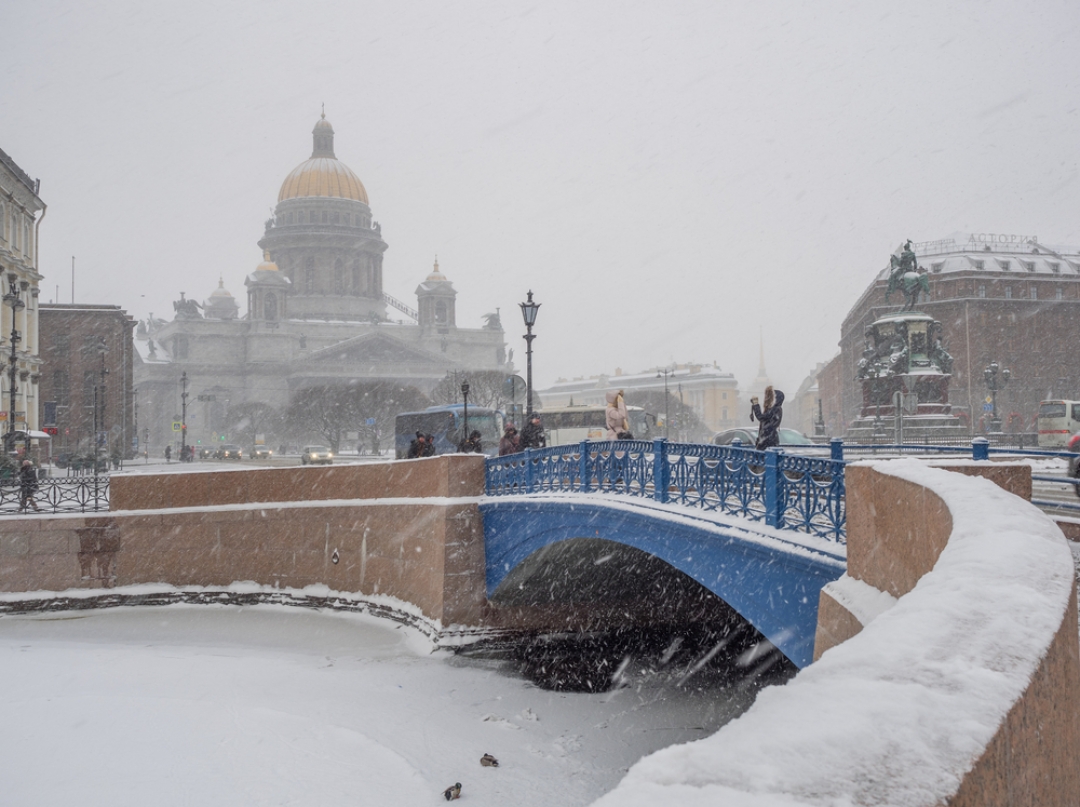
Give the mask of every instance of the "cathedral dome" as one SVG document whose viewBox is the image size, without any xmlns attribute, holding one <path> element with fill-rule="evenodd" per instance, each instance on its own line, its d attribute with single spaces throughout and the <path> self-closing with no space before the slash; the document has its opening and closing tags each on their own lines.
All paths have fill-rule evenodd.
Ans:
<svg viewBox="0 0 1080 807">
<path fill-rule="evenodd" d="M 264 250 L 264 260 L 256 267 L 256 271 L 272 271 L 276 272 L 280 271 L 278 266 L 272 261 L 268 250 Z"/>
<path fill-rule="evenodd" d="M 348 166 L 336 159 L 333 148 L 333 128 L 324 113 L 313 129 L 313 152 L 311 158 L 298 166 L 286 177 L 279 193 L 279 202 L 291 199 L 316 197 L 348 199 L 365 203 L 369 202 L 366 190 L 357 176 Z"/>
</svg>

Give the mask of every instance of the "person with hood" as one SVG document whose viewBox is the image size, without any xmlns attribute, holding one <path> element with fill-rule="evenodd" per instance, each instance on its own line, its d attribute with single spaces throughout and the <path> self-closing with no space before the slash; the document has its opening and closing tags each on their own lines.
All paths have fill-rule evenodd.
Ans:
<svg viewBox="0 0 1080 807">
<path fill-rule="evenodd" d="M 607 392 L 605 397 L 607 403 L 606 416 L 607 440 L 628 439 L 633 439 L 629 424 L 628 414 L 622 390 Z"/>
<path fill-rule="evenodd" d="M 785 397 L 783 392 L 769 386 L 765 388 L 764 399 L 764 409 L 759 404 L 759 399 L 755 396 L 751 397 L 752 408 L 751 419 L 759 421 L 759 432 L 756 444 L 756 449 L 761 451 L 771 447 L 779 446 L 780 442 L 778 433 L 783 416 L 782 405 Z"/>
<path fill-rule="evenodd" d="M 499 456 L 504 456 L 520 452 L 519 439 L 517 430 L 513 423 L 507 423 L 504 430 L 504 434 L 499 443 Z"/>
<path fill-rule="evenodd" d="M 424 444 L 424 436 L 422 432 L 417 431 L 414 438 L 410 443 L 407 453 L 407 458 L 418 458 L 423 456 Z"/>
<path fill-rule="evenodd" d="M 423 451 L 422 449 L 421 457 L 432 457 L 436 455 L 435 439 L 433 435 L 429 433 L 424 435 Z"/>
<path fill-rule="evenodd" d="M 482 449 L 481 434 L 479 430 L 472 430 L 467 439 L 462 441 L 458 447 L 459 452 L 464 453 L 483 453 Z"/>
<path fill-rule="evenodd" d="M 539 414 L 534 412 L 529 417 L 528 422 L 521 432 L 519 445 L 523 449 L 536 449 L 546 447 L 546 438 Z"/>
</svg>

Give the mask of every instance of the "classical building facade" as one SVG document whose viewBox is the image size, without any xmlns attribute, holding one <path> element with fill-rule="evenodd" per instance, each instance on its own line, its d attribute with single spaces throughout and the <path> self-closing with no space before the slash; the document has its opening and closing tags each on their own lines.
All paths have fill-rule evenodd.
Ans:
<svg viewBox="0 0 1080 807">
<path fill-rule="evenodd" d="M 12 426 L 21 431 L 38 432 L 39 399 L 38 388 L 42 370 L 39 352 L 39 281 L 38 242 L 39 228 L 46 211 L 46 205 L 39 196 L 40 180 L 33 179 L 0 149 L 0 282 L 5 301 L 0 306 L 0 361 L 3 365 L 0 386 L 0 409 L 3 413 L 0 432 L 8 433 Z"/>
<path fill-rule="evenodd" d="M 1033 432 L 1040 400 L 1053 398 L 1080 399 L 1080 353 L 1075 349 L 1080 329 L 1080 247 L 1045 244 L 1034 236 L 983 234 L 957 234 L 946 239 L 914 245 L 920 271 L 928 281 L 929 291 L 920 292 L 914 308 L 941 323 L 944 346 L 953 361 L 948 397 L 953 409 L 974 434 L 985 430 L 989 417 L 984 370 L 994 361 L 1012 371 L 1008 385 L 997 393 L 997 408 L 1006 432 Z M 900 309 L 904 296 L 896 293 L 886 301 L 890 265 L 882 269 L 850 310 L 841 327 L 840 354 L 817 373 L 828 433 L 840 436 L 863 407 L 862 391 L 856 376 L 865 347 L 867 327 L 882 315 Z"/>
<path fill-rule="evenodd" d="M 678 364 L 673 367 L 658 368 L 635 374 L 624 374 L 620 368 L 614 374 L 572 379 L 561 379 L 549 388 L 537 391 L 544 408 L 571 405 L 605 405 L 607 391 L 623 389 L 627 404 L 636 405 L 635 393 L 646 392 L 663 394 L 665 390 L 693 410 L 705 425 L 715 432 L 741 425 L 738 383 L 732 373 L 723 371 L 714 365 L 694 364 Z"/>
<path fill-rule="evenodd" d="M 130 458 L 138 449 L 136 402 L 133 387 L 133 318 L 116 305 L 42 304 L 40 312 L 41 357 L 44 363 L 40 386 L 42 427 L 56 427 L 57 433 L 53 438 L 53 453 L 88 453 L 96 443 L 99 449 Z"/>
<path fill-rule="evenodd" d="M 231 431 L 230 409 L 257 401 L 282 410 L 299 389 L 338 382 L 388 380 L 428 391 L 450 371 L 500 370 L 512 373 L 498 316 L 490 314 L 482 328 L 459 328 L 455 308 L 457 292 L 437 263 L 417 287 L 415 308 L 389 296 L 383 289 L 383 256 L 388 248 L 379 223 L 373 219 L 368 193 L 357 175 L 335 156 L 334 130 L 324 115 L 314 126 L 312 156 L 290 172 L 282 183 L 276 207 L 258 243 L 264 258 L 244 279 L 247 310 L 243 312 L 223 280 L 202 304 L 181 294 L 171 321 L 152 317 L 136 330 L 135 382 L 140 408 L 141 430 L 155 450 L 174 440 L 173 423 L 180 418 L 186 373 L 188 440 L 191 444 L 221 439 Z"/>
</svg>

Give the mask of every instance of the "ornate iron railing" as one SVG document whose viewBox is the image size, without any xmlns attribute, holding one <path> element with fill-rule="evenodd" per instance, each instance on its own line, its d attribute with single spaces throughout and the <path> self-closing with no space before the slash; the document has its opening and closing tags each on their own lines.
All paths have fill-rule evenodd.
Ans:
<svg viewBox="0 0 1080 807">
<path fill-rule="evenodd" d="M 24 510 L 21 484 L 15 479 L 0 480 L 0 515 L 33 514 L 37 512 L 49 514 L 99 512 L 109 510 L 109 475 L 88 476 L 48 477 L 40 479 L 33 498 L 39 510 L 30 505 Z"/>
<path fill-rule="evenodd" d="M 589 442 L 534 450 L 486 460 L 486 493 L 490 496 L 552 492 L 599 492 L 651 498 L 657 501 L 734 514 L 779 528 L 797 530 L 841 542 L 845 540 L 844 462 L 836 459 L 791 454 L 772 449 L 762 452 L 743 447 L 627 440 L 606 442 Z"/>
</svg>

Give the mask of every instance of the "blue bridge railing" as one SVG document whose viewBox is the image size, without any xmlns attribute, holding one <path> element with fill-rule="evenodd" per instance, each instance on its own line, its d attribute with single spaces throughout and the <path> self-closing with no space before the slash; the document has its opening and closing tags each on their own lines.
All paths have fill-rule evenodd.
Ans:
<svg viewBox="0 0 1080 807">
<path fill-rule="evenodd" d="M 774 449 L 762 451 L 736 446 L 672 443 L 661 439 L 652 441 L 625 440 L 550 447 L 486 460 L 486 494 L 490 496 L 559 492 L 620 494 L 737 515 L 775 527 L 805 532 L 844 543 L 846 515 L 843 460 L 793 454 Z"/>
</svg>

